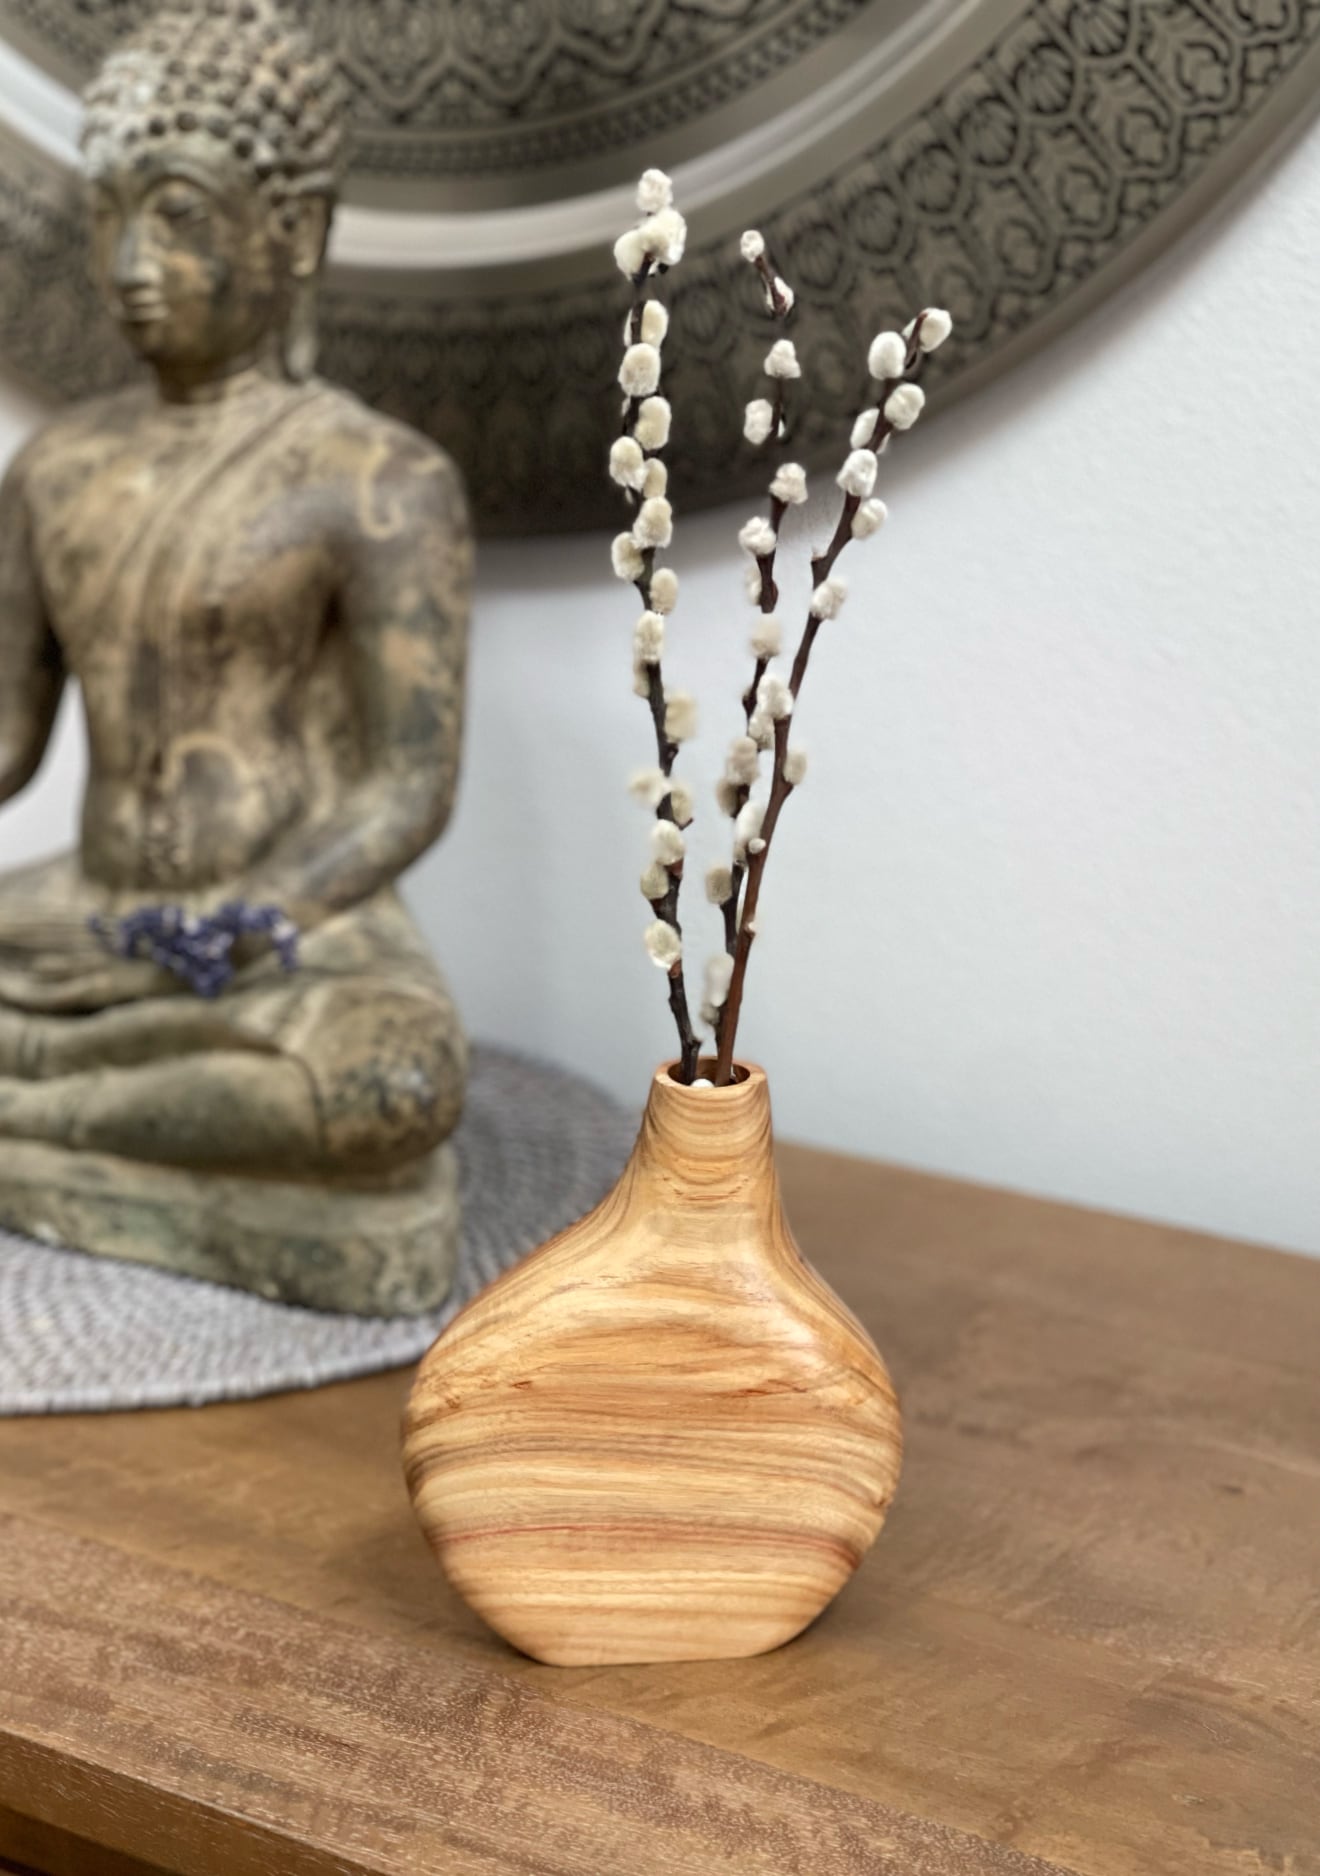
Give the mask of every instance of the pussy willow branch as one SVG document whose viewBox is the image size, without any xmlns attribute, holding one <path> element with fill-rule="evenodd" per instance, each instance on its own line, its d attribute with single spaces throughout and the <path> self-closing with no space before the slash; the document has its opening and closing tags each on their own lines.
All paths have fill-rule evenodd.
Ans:
<svg viewBox="0 0 1320 1876">
<path fill-rule="evenodd" d="M 774 772 L 766 812 L 760 829 L 761 849 L 749 858 L 735 946 L 733 970 L 717 1035 L 717 1058 L 712 1078 L 717 1088 L 732 1081 L 733 1056 L 749 958 L 756 934 L 755 921 L 763 877 L 781 811 L 793 789 L 783 773 L 792 715 L 776 720 L 774 735 Z M 812 591 L 828 576 L 852 537 L 852 523 L 863 498 L 848 493 L 844 499 L 834 535 L 825 551 L 811 560 Z M 921 356 L 920 339 L 921 319 L 919 315 L 913 324 L 902 374 L 882 382 L 877 409 L 877 420 L 867 447 L 878 453 L 893 429 L 883 413 L 890 393 L 910 374 Z M 809 609 L 789 679 L 795 715 L 813 647 L 822 621 Z"/>
<path fill-rule="evenodd" d="M 721 906 L 724 922 L 726 951 L 731 955 L 735 955 L 740 896 L 747 867 L 735 859 L 730 870 L 730 893 Z M 778 602 L 779 592 L 774 577 L 776 550 L 756 559 L 761 581 L 759 607 L 762 616 L 769 616 Z M 744 715 L 745 728 L 749 730 L 756 705 L 757 691 L 771 660 L 763 656 L 756 656 L 750 684 L 740 700 Z M 735 824 L 751 793 L 750 785 L 740 784 L 735 788 L 731 818 Z M 769 521 L 777 536 L 787 504 L 772 496 Z"/>
<path fill-rule="evenodd" d="M 761 252 L 752 263 L 761 280 L 766 293 L 768 308 L 775 318 L 785 322 L 792 309 L 792 301 L 785 298 L 781 282 L 774 270 L 767 250 L 763 248 Z"/>
<path fill-rule="evenodd" d="M 767 555 L 758 557 L 756 562 L 760 578 L 759 609 L 763 616 L 772 615 L 779 601 L 779 591 L 774 575 L 777 550 L 777 536 L 788 504 L 772 495 L 769 522 L 776 535 L 776 547 Z M 752 678 L 741 699 L 745 720 L 748 724 L 755 709 L 758 688 L 770 661 L 767 657 L 758 656 L 755 660 Z"/>
<path fill-rule="evenodd" d="M 699 1053 L 699 1042 L 692 1023 L 681 956 L 667 971 L 669 1000 L 680 1043 L 680 1079 L 688 1084 L 695 1078 Z M 655 730 L 658 765 L 667 780 L 671 777 L 679 746 L 665 733 L 666 705 L 661 668 L 659 663 L 647 666 L 647 701 Z M 681 938 L 682 931 L 677 904 L 685 865 L 681 860 L 666 869 L 670 885 L 662 897 L 650 902 L 656 916 L 672 925 Z M 655 550 L 644 551 L 646 565 L 643 579 L 636 583 L 644 603 L 649 609 L 649 591 Z M 655 810 L 656 819 L 677 823 L 671 791 L 665 793 Z"/>
<path fill-rule="evenodd" d="M 669 1002 L 678 1035 L 680 1052 L 679 1080 L 689 1084 L 695 1079 L 699 1054 L 699 1042 L 693 1026 L 681 956 L 666 972 Z M 666 731 L 666 700 L 660 660 L 646 666 L 647 701 L 655 732 L 658 765 L 665 779 L 670 781 L 679 746 Z M 682 929 L 677 908 L 684 867 L 681 861 L 667 868 L 669 887 L 663 896 L 650 902 L 656 917 L 670 924 L 682 939 Z M 649 297 L 644 290 L 654 264 L 649 259 L 644 269 L 633 279 L 634 299 L 629 321 L 630 343 L 640 340 L 645 305 Z M 643 575 L 634 583 L 646 610 L 651 610 L 651 584 L 654 571 L 655 549 L 643 549 Z M 633 435 L 642 398 L 630 396 L 624 411 L 623 434 Z M 677 823 L 671 791 L 667 790 L 655 807 L 655 819 Z"/>
<path fill-rule="evenodd" d="M 768 555 L 756 557 L 760 581 L 758 604 L 762 616 L 772 615 L 780 596 L 774 575 L 778 531 L 788 504 L 771 496 L 770 524 L 776 535 L 776 547 Z M 726 952 L 736 957 L 740 900 L 746 872 L 745 864 L 734 860 L 730 873 L 730 891 L 719 907 L 723 917 Z M 781 325 L 787 325 L 793 302 L 785 298 L 768 256 L 764 250 L 753 263 L 765 289 L 769 312 Z M 748 730 L 755 707 L 758 688 L 771 660 L 760 656 L 755 659 L 752 678 L 741 699 L 745 725 Z M 776 378 L 770 439 L 778 445 L 784 426 L 787 379 Z M 751 794 L 750 785 L 737 785 L 732 798 L 731 821 L 736 825 L 738 816 Z M 717 1046 L 723 1027 L 725 1005 L 721 1010 L 716 1027 Z"/>
</svg>

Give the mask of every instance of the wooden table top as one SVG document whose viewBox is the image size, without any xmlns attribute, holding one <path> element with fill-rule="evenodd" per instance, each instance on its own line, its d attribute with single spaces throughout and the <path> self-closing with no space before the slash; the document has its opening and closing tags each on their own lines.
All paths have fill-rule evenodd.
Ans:
<svg viewBox="0 0 1320 1876">
<path fill-rule="evenodd" d="M 1320 1263 L 796 1148 L 782 1152 L 787 1199 L 802 1245 L 877 1336 L 904 1396 L 909 1450 L 896 1506 L 876 1548 L 823 1620 L 782 1652 L 750 1661 L 565 1671 L 535 1665 L 501 1645 L 449 1592 L 414 1526 L 396 1456 L 406 1373 L 261 1402 L 196 1410 L 0 1422 L 0 1855 L 58 1876 L 359 1876 L 1049 1876 L 1318 1876 L 1320 1866 Z"/>
</svg>

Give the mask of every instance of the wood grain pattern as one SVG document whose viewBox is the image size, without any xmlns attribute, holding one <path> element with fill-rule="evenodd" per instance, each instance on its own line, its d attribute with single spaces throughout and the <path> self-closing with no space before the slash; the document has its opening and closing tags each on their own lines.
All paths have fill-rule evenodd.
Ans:
<svg viewBox="0 0 1320 1876">
<path fill-rule="evenodd" d="M 561 1671 L 520 1656 L 480 1621 L 439 1573 L 414 1521 L 396 1455 L 410 1372 L 207 1410 L 0 1421 L 0 1550 L 47 1580 L 46 1616 L 76 1624 L 87 1605 L 133 1634 L 180 1571 L 264 1601 L 272 1661 L 307 1621 L 355 1656 L 360 1637 L 438 1685 L 457 1664 L 529 1691 L 585 1728 L 631 1718 L 647 1726 L 657 1778 L 674 1750 L 734 1756 L 789 1776 L 809 1819 L 822 1789 L 949 1829 L 908 1847 L 904 1876 L 967 1876 L 979 1855 L 1014 1848 L 1072 1876 L 1320 1876 L 1320 1605 L 1315 1592 L 1320 1540 L 1320 1264 L 1192 1233 L 785 1145 L 778 1152 L 787 1207 L 805 1251 L 883 1345 L 905 1402 L 904 1481 L 880 1543 L 823 1616 L 787 1648 L 743 1661 Z M 231 1876 L 236 1821 L 217 1837 L 204 1811 L 212 1764 L 173 1744 L 178 1726 L 211 1716 L 210 1753 L 245 1765 L 251 1739 L 231 1689 L 251 1686 L 248 1659 L 212 1651 L 185 1683 L 145 1644 L 116 1784 L 74 1778 L 92 1705 L 118 1698 L 106 1663 L 86 1656 L 86 1680 L 70 1680 L 21 1599 L 0 1609 L 0 1753 L 20 1734 L 19 1697 L 41 1693 L 50 1758 L 10 1803 L 24 1818 L 110 1848 L 70 1864 L 75 1876 L 125 1876 L 124 1856 L 184 1868 L 157 1832 L 171 1792 L 197 1876 Z M 262 1876 L 317 1855 L 326 1874 L 412 1876 L 402 1851 L 348 1851 L 343 1841 L 362 1799 L 329 1749 L 303 1762 L 296 1792 L 260 1784 L 289 1852 L 269 1855 Z M 64 1537 L 83 1536 L 138 1565 L 112 1609 L 99 1569 L 65 1590 Z M 589 1857 L 551 1838 L 521 1876 L 600 1876 Z M 753 1869 L 694 1822 L 692 1864 L 700 1876 Z M 389 1677 L 360 1684 L 360 1724 L 398 1712 Z M 491 1842 L 518 1845 L 520 1786 L 505 1786 L 508 1820 L 484 1814 Z M 34 1823 L 13 1835 L 0 1793 L 0 1853 L 31 1864 Z M 428 1774 L 429 1744 L 395 1735 L 391 1748 L 414 1781 Z M 632 1769 L 613 1767 L 606 1730 L 597 1763 L 602 1806 Z M 507 1745 L 511 1774 L 541 1725 L 536 1707 Z M 468 1863 L 436 1851 L 426 1876 L 467 1876 Z M 556 1796 L 556 1765 L 537 1756 L 528 1775 Z M 255 1800 L 239 1778 L 227 1801 L 245 1822 Z M 633 1834 L 629 1871 L 647 1869 L 645 1831 Z M 466 1805 L 464 1772 L 434 1802 Z"/>
<path fill-rule="evenodd" d="M 671 1736 L 638 1722 L 577 1713 L 510 1679 L 462 1664 L 419 1660 L 413 1649 L 308 1618 L 173 1570 L 151 1569 L 88 1541 L 58 1537 L 37 1561 L 0 1542 L 0 1685 L 15 1688 L 0 1745 L 0 1802 L 59 1812 L 106 1833 L 111 1848 L 141 1850 L 182 1876 L 342 1876 L 343 1871 L 406 1872 L 411 1876 L 636 1876 L 640 1850 L 649 1876 L 708 1876 L 713 1866 L 755 1876 L 902 1876 L 956 1868 L 967 1876 L 1054 1876 L 1042 1861 Z M 156 1769 L 146 1801 L 138 1788 L 144 1760 Z"/>
<path fill-rule="evenodd" d="M 762 1653 L 800 1634 L 852 1574 L 880 1528 L 897 1484 L 902 1439 L 892 1383 L 869 1335 L 802 1258 L 784 1216 L 772 1153 L 770 1101 L 764 1073 L 755 1067 L 729 1088 L 686 1087 L 657 1070 L 637 1144 L 616 1189 L 589 1215 L 497 1281 L 461 1313 L 423 1359 L 406 1414 L 404 1462 L 419 1522 L 453 1585 L 500 1634 L 537 1660 L 565 1666 L 724 1658 Z"/>
<path fill-rule="evenodd" d="M 91 1871 L 97 1876 L 170 1876 L 157 1865 L 149 1865 L 135 1857 L 122 1855 L 0 1805 L 0 1839 L 9 1854 L 0 1856 L 0 1871 L 7 1876 L 88 1876 Z"/>
</svg>

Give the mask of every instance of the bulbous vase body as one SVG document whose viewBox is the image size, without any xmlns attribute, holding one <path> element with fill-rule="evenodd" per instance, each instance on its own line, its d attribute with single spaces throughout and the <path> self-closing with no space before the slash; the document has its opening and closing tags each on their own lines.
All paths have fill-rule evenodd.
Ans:
<svg viewBox="0 0 1320 1876">
<path fill-rule="evenodd" d="M 797 1635 L 837 1593 L 878 1533 L 896 1486 L 902 1449 L 898 1409 L 887 1369 L 864 1329 L 799 1253 L 783 1214 L 773 1155 L 766 1077 L 753 1067 L 731 1088 L 686 1088 L 658 1070 L 636 1145 L 617 1186 L 594 1211 L 500 1278 L 457 1317 L 423 1359 L 406 1412 L 404 1458 L 414 1509 L 453 1586 L 507 1641 L 544 1662 L 571 1665 L 749 1656 Z"/>
</svg>

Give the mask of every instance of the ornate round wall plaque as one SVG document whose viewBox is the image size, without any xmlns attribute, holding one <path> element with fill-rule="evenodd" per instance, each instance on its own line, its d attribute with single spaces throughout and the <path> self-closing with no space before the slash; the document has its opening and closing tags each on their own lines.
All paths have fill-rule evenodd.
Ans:
<svg viewBox="0 0 1320 1876">
<path fill-rule="evenodd" d="M 666 388 L 678 411 L 670 457 L 675 498 L 687 509 L 720 501 L 763 480 L 741 442 L 741 404 L 756 391 L 767 334 L 755 281 L 736 256 L 739 231 L 757 224 L 799 294 L 795 334 L 820 395 L 793 446 L 802 459 L 830 461 L 863 390 L 866 339 L 926 301 L 950 307 L 956 334 L 930 364 L 940 403 L 1023 357 L 1166 246 L 1320 98 L 1320 0 L 671 0 L 310 0 L 318 30 L 335 38 L 354 99 L 354 161 L 336 226 L 324 313 L 324 370 L 439 437 L 461 461 L 485 530 L 516 533 L 613 524 L 620 513 L 602 467 L 617 411 L 611 390 L 627 288 L 610 258 L 640 168 L 656 162 L 672 171 L 692 234 L 675 283 Z M 106 386 L 131 369 L 85 286 L 83 230 L 75 179 L 76 91 L 114 40 L 151 12 L 151 0 L 0 0 L 0 360 L 60 398 Z"/>
</svg>

